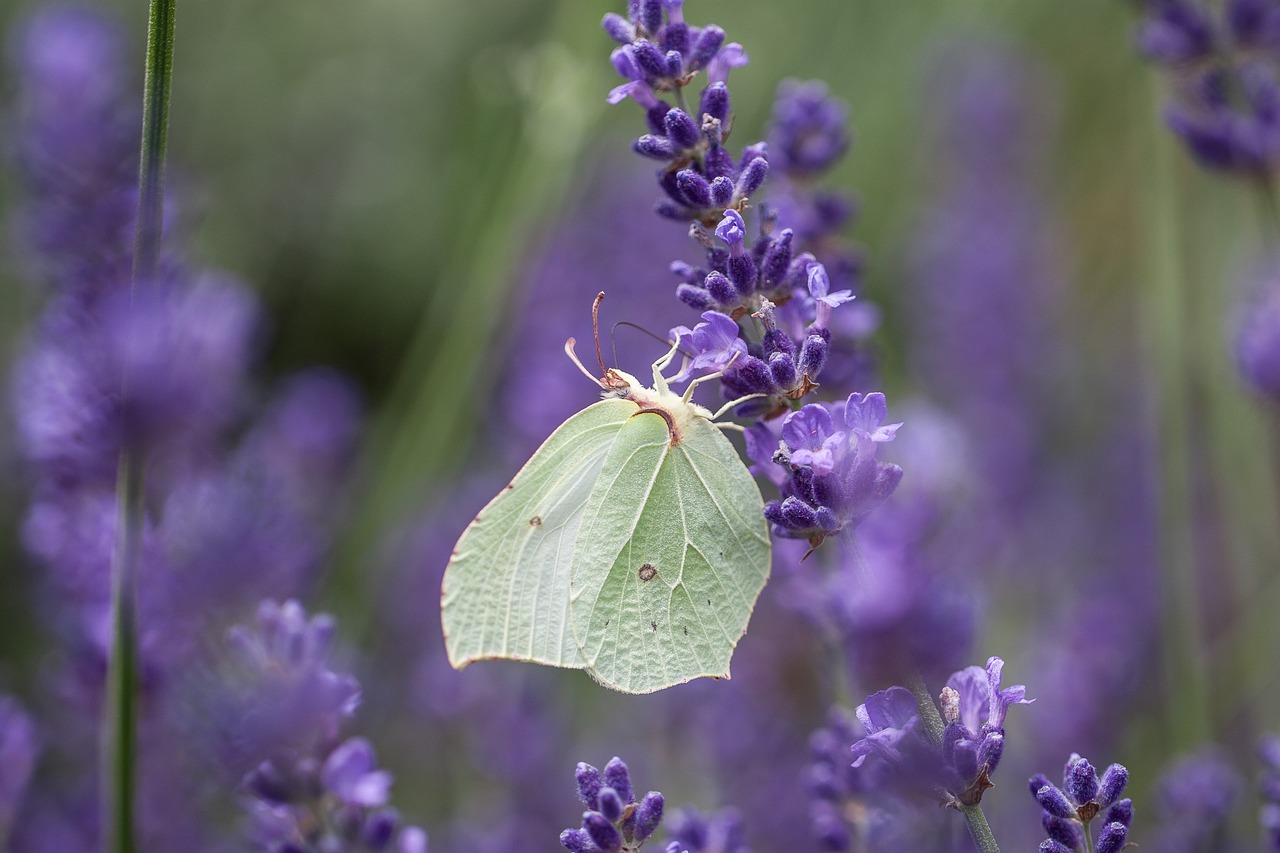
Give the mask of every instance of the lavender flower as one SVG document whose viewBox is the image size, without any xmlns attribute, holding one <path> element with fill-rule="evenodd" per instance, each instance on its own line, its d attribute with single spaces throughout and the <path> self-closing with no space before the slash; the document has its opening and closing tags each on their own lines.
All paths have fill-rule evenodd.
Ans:
<svg viewBox="0 0 1280 853">
<path fill-rule="evenodd" d="M 855 769 L 865 766 L 900 789 L 918 794 L 936 794 L 945 802 L 967 805 L 979 804 L 1003 753 L 1004 720 L 1010 704 L 1028 704 L 1022 684 L 1001 689 L 1002 659 L 992 656 L 984 669 L 974 666 L 953 674 L 941 694 L 941 714 L 945 727 L 940 747 L 930 742 L 923 731 L 914 694 L 897 685 L 873 695 L 855 712 L 866 734 L 852 745 Z"/>
<path fill-rule="evenodd" d="M 620 758 L 614 757 L 601 771 L 589 764 L 579 762 L 575 774 L 580 798 L 588 810 L 584 812 L 580 829 L 565 829 L 560 836 L 560 843 L 573 853 L 615 853 L 636 851 L 650 838 L 662 820 L 664 799 L 660 792 L 650 791 L 637 803 L 627 767 Z"/>
<path fill-rule="evenodd" d="M 1175 94 L 1166 109 L 1166 120 L 1198 162 L 1209 168 L 1264 180 L 1274 169 L 1280 156 L 1280 57 L 1277 50 L 1275 9 L 1264 0 L 1230 0 L 1218 14 L 1194 0 L 1145 0 L 1143 20 L 1137 32 L 1138 48 L 1152 61 L 1166 68 Z"/>
<path fill-rule="evenodd" d="M 1209 748 L 1175 761 L 1164 773 L 1158 785 L 1160 818 L 1155 836 L 1151 841 L 1153 848 L 1172 853 L 1217 853 L 1234 849 L 1227 842 L 1229 820 L 1243 790 L 1243 781 L 1225 758 Z"/>
<path fill-rule="evenodd" d="M 771 448 L 758 429 L 749 448 L 757 465 L 785 465 L 787 470 L 779 487 L 782 499 L 766 503 L 765 514 L 777 536 L 808 540 L 815 549 L 826 538 L 854 526 L 893 492 L 902 478 L 900 467 L 876 461 L 877 445 L 891 441 L 901 424 L 883 424 L 888 412 L 883 393 L 853 394 L 843 404 L 828 408 L 820 404 L 810 404 L 786 416 L 782 424 L 781 443 Z"/>
<path fill-rule="evenodd" d="M 260 762 L 244 776 L 243 787 L 252 824 L 250 838 L 257 848 L 274 853 L 325 853 L 329 851 L 427 853 L 427 836 L 417 827 L 402 826 L 397 813 L 388 807 L 391 776 L 377 767 L 372 746 L 364 738 L 341 739 L 340 730 L 358 703 L 359 689 L 354 679 L 329 669 L 334 622 L 324 615 L 308 619 L 298 602 L 262 602 L 256 628 L 238 627 L 231 632 L 232 645 L 239 657 L 239 681 L 229 684 L 240 701 L 226 713 L 226 744 L 236 744 L 240 754 L 228 757 L 234 764 L 251 758 Z"/>
<path fill-rule="evenodd" d="M 614 68 L 630 81 L 612 91 L 609 100 L 615 103 L 629 97 L 643 105 L 651 133 L 639 138 L 633 148 L 642 155 L 665 164 L 657 178 L 668 197 L 657 206 L 661 216 L 690 224 L 690 234 L 704 247 L 706 260 L 700 265 L 676 261 L 670 268 L 680 280 L 676 296 L 701 312 L 715 312 L 739 324 L 748 315 L 758 321 L 762 335 L 743 335 L 730 364 L 728 347 L 718 338 L 732 330 L 715 320 L 717 339 L 714 349 L 698 348 L 680 376 L 692 379 L 693 361 L 725 371 L 720 383 L 726 398 L 762 397 L 739 408 L 739 414 L 776 416 L 814 389 L 831 351 L 831 311 L 853 296 L 843 274 L 856 264 L 842 264 L 834 288 L 817 257 L 796 247 L 796 232 L 789 227 L 776 231 L 776 209 L 766 209 L 753 230 L 741 214 L 770 171 L 765 143 L 748 144 L 736 161 L 722 145 L 731 105 L 725 78 L 729 69 L 747 61 L 741 45 L 725 44 L 723 31 L 716 27 L 690 28 L 679 4 L 633 3 L 627 18 L 611 14 L 604 19 L 604 30 L 623 46 L 613 51 Z M 801 157 L 806 120 L 840 121 L 840 109 L 818 92 L 805 97 L 781 132 L 794 157 Z M 704 68 L 709 83 L 701 92 L 696 113 L 686 112 L 684 90 Z M 808 155 L 807 165 L 814 173 L 837 157 L 843 145 L 837 140 L 821 164 Z M 836 205 L 826 205 L 831 222 L 841 218 Z M 829 128 L 818 128 L 812 138 L 830 136 Z M 676 106 L 659 97 L 667 93 L 675 94 Z M 803 112 L 827 114 L 801 118 Z"/>
<path fill-rule="evenodd" d="M 1062 789 L 1055 786 L 1041 773 L 1029 779 L 1030 792 L 1043 809 L 1042 822 L 1049 837 L 1038 848 L 1045 853 L 1083 853 L 1086 849 L 1101 853 L 1116 853 L 1125 847 L 1133 813 L 1131 800 L 1120 798 L 1128 780 L 1128 771 L 1123 765 L 1111 764 L 1100 779 L 1092 764 L 1074 752 L 1065 766 Z M 1102 819 L 1098 828 L 1091 836 L 1091 824 L 1101 813 Z"/>
</svg>

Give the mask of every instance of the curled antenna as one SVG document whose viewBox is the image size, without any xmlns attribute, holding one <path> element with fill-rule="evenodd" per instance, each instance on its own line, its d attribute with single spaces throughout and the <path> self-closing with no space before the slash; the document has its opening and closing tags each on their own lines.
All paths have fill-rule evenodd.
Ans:
<svg viewBox="0 0 1280 853">
<path fill-rule="evenodd" d="M 605 291 L 600 291 L 595 298 L 592 307 L 592 313 L 593 331 L 597 358 L 601 371 L 601 375 L 607 375 L 609 371 L 603 361 L 600 343 L 598 316 L 600 305 L 605 296 Z"/>
</svg>

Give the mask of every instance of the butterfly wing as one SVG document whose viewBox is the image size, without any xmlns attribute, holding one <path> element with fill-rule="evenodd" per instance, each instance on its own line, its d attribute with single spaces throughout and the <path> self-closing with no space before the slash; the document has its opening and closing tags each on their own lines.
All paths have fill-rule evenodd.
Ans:
<svg viewBox="0 0 1280 853">
<path fill-rule="evenodd" d="M 583 512 L 612 446 L 629 417 L 638 409 L 635 403 L 614 399 L 599 401 L 565 421 L 532 456 L 507 487 L 481 511 L 458 539 L 442 583 L 442 622 L 449 661 L 456 669 L 481 659 L 512 659 L 570 668 L 586 667 L 569 626 L 569 570 Z"/>
<path fill-rule="evenodd" d="M 647 693 L 704 676 L 728 677 L 731 654 L 742 635 L 769 571 L 771 547 L 759 489 L 731 444 L 713 424 L 701 417 L 689 423 L 679 444 L 672 446 L 666 421 L 657 414 L 639 414 L 625 422 L 604 461 L 602 473 L 585 507 L 570 577 L 570 610 L 573 632 L 586 671 L 606 686 L 629 693 Z"/>
</svg>

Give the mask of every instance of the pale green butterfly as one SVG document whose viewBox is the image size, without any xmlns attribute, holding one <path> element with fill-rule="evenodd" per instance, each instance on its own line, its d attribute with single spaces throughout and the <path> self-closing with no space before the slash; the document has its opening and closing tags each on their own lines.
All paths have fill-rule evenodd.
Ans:
<svg viewBox="0 0 1280 853">
<path fill-rule="evenodd" d="M 654 364 L 652 389 L 620 370 L 602 368 L 605 377 L 598 381 L 576 361 L 571 338 L 565 348 L 578 367 L 605 390 L 606 397 L 566 420 L 464 531 L 448 563 L 442 586 L 442 622 L 449 661 L 458 670 L 477 660 L 510 659 L 584 670 L 606 687 L 629 693 L 648 693 L 702 677 L 728 678 L 730 658 L 769 574 L 771 547 L 758 485 L 714 421 L 741 400 L 731 402 L 715 414 L 691 401 L 694 388 L 717 375 L 694 379 L 682 396 L 671 391 L 663 374 L 677 353 L 676 347 Z"/>
</svg>

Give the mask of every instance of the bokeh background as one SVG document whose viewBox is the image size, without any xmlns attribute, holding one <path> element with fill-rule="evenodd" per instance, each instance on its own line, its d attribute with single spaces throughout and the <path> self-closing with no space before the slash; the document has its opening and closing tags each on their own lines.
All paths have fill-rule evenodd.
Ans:
<svg viewBox="0 0 1280 853">
<path fill-rule="evenodd" d="M 662 334 L 697 317 L 676 299 L 667 261 L 691 254 L 681 228 L 652 217 L 652 168 L 627 149 L 643 123 L 633 104 L 607 107 L 610 43 L 597 26 L 609 4 L 491 0 L 229 0 L 179 4 L 170 158 L 179 229 L 199 264 L 226 270 L 255 289 L 269 319 L 254 380 L 264 390 L 303 366 L 325 365 L 351 378 L 367 413 L 324 558 L 289 594 L 336 616 L 341 656 L 365 688 L 352 728 L 367 734 L 396 778 L 395 804 L 444 850 L 550 850 L 579 813 L 570 776 L 575 763 L 624 756 L 639 784 L 706 810 L 737 805 L 757 850 L 810 850 L 807 737 L 835 703 L 850 707 L 877 688 L 875 663 L 855 665 L 860 640 L 848 632 L 833 644 L 810 618 L 812 581 L 794 549 L 784 548 L 728 684 L 693 684 L 645 698 L 610 695 L 581 675 L 491 663 L 449 672 L 439 638 L 437 585 L 452 542 L 473 514 L 562 418 L 593 401 L 593 391 L 559 351 L 565 336 L 588 339 L 590 296 L 605 289 L 604 315 Z M 733 77 L 735 142 L 763 136 L 780 79 L 820 79 L 849 104 L 854 146 L 826 183 L 857 196 L 859 215 L 847 233 L 864 251 L 862 298 L 880 307 L 877 378 L 904 430 L 891 455 L 905 467 L 904 506 L 925 490 L 943 518 L 920 551 L 974 614 L 960 664 L 1000 655 L 1037 703 L 1011 713 L 1003 777 L 984 802 L 1007 850 L 1039 841 L 1039 818 L 1021 780 L 1036 769 L 1052 774 L 1071 751 L 1130 766 L 1143 845 L 1172 820 L 1160 776 L 1178 758 L 1212 749 L 1241 779 L 1228 822 L 1242 844 L 1256 838 L 1255 745 L 1280 708 L 1280 413 L 1237 376 L 1231 340 L 1270 229 L 1247 185 L 1199 171 L 1161 125 L 1164 84 L 1133 49 L 1134 9 L 1123 3 L 689 1 L 690 20 L 719 23 L 752 57 Z M 43 570 L 20 543 L 29 490 L 8 417 L 0 425 L 7 475 L 0 480 L 0 689 L 40 709 L 58 635 L 42 611 Z M 0 358 L 7 376 L 47 295 L 11 237 L 0 273 Z M 664 347 L 626 326 L 614 332 L 621 367 L 637 373 Z M 145 4 L 97 3 L 124 28 L 140 72 Z M 38 5 L 17 2 L 0 9 L 10 46 Z M 25 192 L 16 169 L 0 172 L 0 204 L 18 211 Z M 40 766 L 37 782 L 57 790 L 64 767 Z M 20 84 L 11 61 L 0 83 L 10 105 Z M 256 599 L 217 617 L 226 623 L 251 619 Z"/>
</svg>

